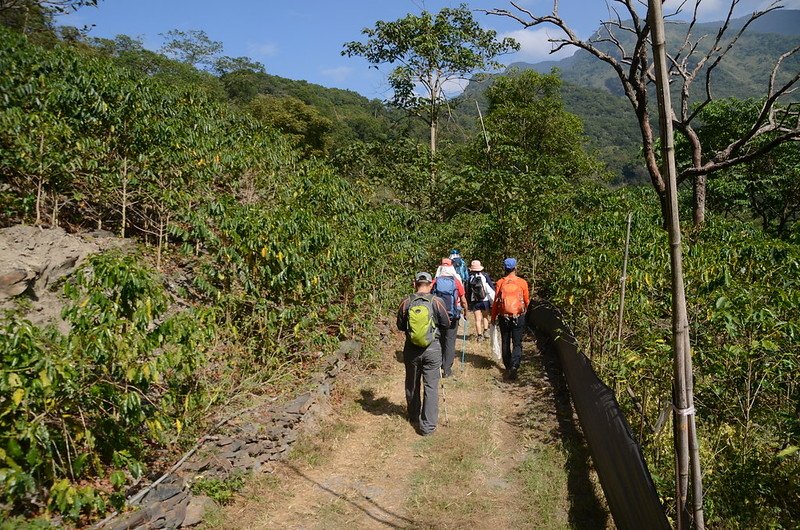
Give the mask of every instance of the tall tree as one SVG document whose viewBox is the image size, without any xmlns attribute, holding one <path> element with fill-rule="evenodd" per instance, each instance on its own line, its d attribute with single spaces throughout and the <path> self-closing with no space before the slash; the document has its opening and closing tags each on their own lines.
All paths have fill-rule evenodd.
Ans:
<svg viewBox="0 0 800 530">
<path fill-rule="evenodd" d="M 96 6 L 99 0 L 0 0 L 0 24 L 17 30 L 26 34 L 43 31 L 47 33 L 53 32 L 53 19 L 55 15 L 71 12 L 85 6 Z"/>
<path fill-rule="evenodd" d="M 214 41 L 202 30 L 189 30 L 185 31 L 174 29 L 160 35 L 166 40 L 159 51 L 168 57 L 194 66 L 210 68 L 214 66 L 218 55 L 224 49 L 221 41 Z"/>
<path fill-rule="evenodd" d="M 594 169 L 595 163 L 583 148 L 586 140 L 580 118 L 566 111 L 561 93 L 562 81 L 557 73 L 541 74 L 531 69 L 497 77 L 486 91 L 489 105 L 485 123 L 488 138 L 480 137 L 481 151 L 486 149 L 485 142 L 490 145 L 491 168 L 500 169 L 513 169 L 519 172 L 541 175 L 561 175 L 572 176 L 589 173 Z"/>
<path fill-rule="evenodd" d="M 495 31 L 482 29 L 464 3 L 456 8 L 445 8 L 435 15 L 425 10 L 419 15 L 410 14 L 393 22 L 377 21 L 374 28 L 364 28 L 361 33 L 367 37 L 366 42 L 353 41 L 345 44 L 341 55 L 363 57 L 375 67 L 380 64 L 396 65 L 388 77 L 394 93 L 391 103 L 424 120 L 430 128 L 430 152 L 435 156 L 438 127 L 442 105 L 445 101 L 445 88 L 448 83 L 465 78 L 477 72 L 503 66 L 495 60 L 501 54 L 520 49 L 519 45 L 511 38 L 498 39 Z"/>
<path fill-rule="evenodd" d="M 800 71 L 782 67 L 800 52 L 799 46 L 778 55 L 766 88 L 766 95 L 759 111 L 742 135 L 716 150 L 705 149 L 695 129 L 699 113 L 714 99 L 713 79 L 719 65 L 731 52 L 740 37 L 755 20 L 770 12 L 783 7 L 777 0 L 754 12 L 741 25 L 732 24 L 734 11 L 741 0 L 730 0 L 727 16 L 714 36 L 698 32 L 698 13 L 703 0 L 695 0 L 690 22 L 686 26 L 686 36 L 674 52 L 667 51 L 669 75 L 678 94 L 679 110 L 667 109 L 675 129 L 688 137 L 691 148 L 692 164 L 682 169 L 678 175 L 678 183 L 691 179 L 694 186 L 694 223 L 699 226 L 704 222 L 706 179 L 710 173 L 750 161 L 765 154 L 782 143 L 800 138 L 800 109 L 780 106 L 781 99 L 790 93 L 800 79 Z M 659 167 L 655 134 L 651 125 L 652 95 L 649 89 L 655 78 L 652 56 L 648 52 L 651 35 L 651 23 L 638 10 L 643 3 L 632 0 L 612 0 L 609 6 L 614 18 L 601 23 L 601 29 L 592 39 L 582 39 L 559 15 L 558 0 L 554 0 L 552 13 L 539 16 L 515 2 L 510 2 L 515 10 L 493 9 L 486 13 L 513 18 L 527 28 L 551 24 L 560 30 L 561 35 L 551 39 L 554 52 L 568 46 L 578 47 L 610 66 L 616 73 L 624 93 L 636 114 L 642 138 L 643 153 L 652 184 L 660 197 L 664 219 L 668 217 L 665 179 Z M 702 97 L 696 105 L 691 105 L 691 91 L 696 81 L 702 84 Z M 683 1 L 669 17 L 676 16 L 687 3 Z M 773 135 L 770 141 L 761 143 L 760 138 L 769 134 Z"/>
</svg>

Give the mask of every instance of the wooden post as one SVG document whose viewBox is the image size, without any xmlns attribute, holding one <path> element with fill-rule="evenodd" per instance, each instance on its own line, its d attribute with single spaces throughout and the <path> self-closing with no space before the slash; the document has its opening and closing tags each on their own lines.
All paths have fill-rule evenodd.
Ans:
<svg viewBox="0 0 800 530">
<path fill-rule="evenodd" d="M 629 213 L 627 217 L 627 226 L 625 243 L 622 275 L 620 279 L 621 286 L 618 316 L 617 344 L 616 353 L 618 357 L 621 349 L 621 345 L 624 311 L 627 277 L 627 267 L 629 252 L 630 235 L 631 231 L 632 213 Z"/>
<path fill-rule="evenodd" d="M 688 330 L 688 319 L 682 265 L 682 248 L 677 193 L 677 173 L 675 160 L 671 98 L 669 88 L 669 72 L 666 58 L 664 20 L 661 0 L 648 0 L 648 14 L 652 35 L 653 61 L 655 71 L 663 165 L 662 171 L 666 187 L 667 219 L 665 219 L 669 235 L 671 266 L 672 294 L 672 320 L 674 363 L 674 431 L 676 458 L 676 514 L 678 530 L 690 529 L 688 502 L 689 475 L 691 458 L 694 524 L 696 529 L 704 529 L 704 520 L 702 506 L 702 485 L 695 429 L 692 384 L 692 364 Z M 690 434 L 694 436 L 690 447 Z"/>
<path fill-rule="evenodd" d="M 123 158 L 122 177 L 122 189 L 121 222 L 120 237 L 124 239 L 126 235 L 127 214 L 128 198 L 128 170 L 127 157 Z"/>
</svg>

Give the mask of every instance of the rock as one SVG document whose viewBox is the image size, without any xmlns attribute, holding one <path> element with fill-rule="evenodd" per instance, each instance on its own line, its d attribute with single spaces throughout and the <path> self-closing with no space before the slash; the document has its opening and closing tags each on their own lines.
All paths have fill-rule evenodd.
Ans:
<svg viewBox="0 0 800 530">
<path fill-rule="evenodd" d="M 296 399 L 286 406 L 284 410 L 286 414 L 297 415 L 304 413 L 307 408 L 307 403 L 312 397 L 310 393 L 300 394 Z"/>
<path fill-rule="evenodd" d="M 297 440 L 298 434 L 295 429 L 290 431 L 286 431 L 283 436 L 281 441 L 285 444 L 288 443 L 292 443 Z"/>
<path fill-rule="evenodd" d="M 0 272 L 0 297 L 8 298 L 12 298 L 21 294 L 27 290 L 31 286 L 37 275 L 31 270 L 25 270 L 16 268 L 4 272 Z"/>
<path fill-rule="evenodd" d="M 154 502 L 162 502 L 172 498 L 180 494 L 183 490 L 183 488 L 176 485 L 164 484 L 160 484 L 155 488 L 147 493 L 141 501 L 142 506 Z"/>
<path fill-rule="evenodd" d="M 356 356 L 361 352 L 362 348 L 362 343 L 358 341 L 352 340 L 340 341 L 339 347 L 337 351 L 337 356 L 347 356 L 351 357 Z"/>
<path fill-rule="evenodd" d="M 188 527 L 196 525 L 202 522 L 206 513 L 215 509 L 217 505 L 211 498 L 201 495 L 196 496 L 192 496 L 186 508 L 185 516 L 181 525 L 181 527 Z"/>
<path fill-rule="evenodd" d="M 221 437 L 213 444 L 219 447 L 224 447 L 230 445 L 234 442 L 233 438 L 229 437 Z"/>
</svg>

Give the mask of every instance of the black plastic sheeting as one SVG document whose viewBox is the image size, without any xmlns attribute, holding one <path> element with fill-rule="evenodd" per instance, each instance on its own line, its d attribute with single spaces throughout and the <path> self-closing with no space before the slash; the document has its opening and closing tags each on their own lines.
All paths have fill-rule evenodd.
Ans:
<svg viewBox="0 0 800 530">
<path fill-rule="evenodd" d="M 551 340 L 560 361 L 578 417 L 613 518 L 617 528 L 627 530 L 658 530 L 671 528 L 639 446 L 612 390 L 599 379 L 587 357 L 578 351 L 576 340 L 572 332 L 561 318 L 557 309 L 548 303 L 537 302 L 532 304 L 527 315 L 528 324 Z"/>
</svg>

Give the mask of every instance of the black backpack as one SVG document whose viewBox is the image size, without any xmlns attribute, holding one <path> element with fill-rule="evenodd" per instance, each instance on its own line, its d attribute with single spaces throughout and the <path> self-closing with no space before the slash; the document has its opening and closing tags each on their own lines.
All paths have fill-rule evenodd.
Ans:
<svg viewBox="0 0 800 530">
<path fill-rule="evenodd" d="M 471 301 L 475 302 L 482 301 L 486 298 L 487 292 L 485 284 L 481 273 L 476 273 L 470 277 L 469 281 L 470 291 L 470 297 Z"/>
</svg>

